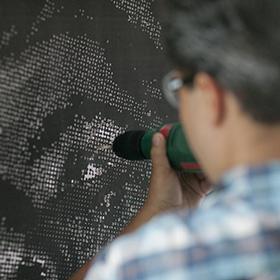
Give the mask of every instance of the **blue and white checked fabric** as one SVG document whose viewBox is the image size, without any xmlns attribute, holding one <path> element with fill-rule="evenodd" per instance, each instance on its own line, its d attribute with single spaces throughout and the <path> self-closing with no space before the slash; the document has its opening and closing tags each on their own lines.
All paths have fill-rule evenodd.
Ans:
<svg viewBox="0 0 280 280">
<path fill-rule="evenodd" d="M 261 166 L 253 167 L 239 167 L 225 174 L 213 193 L 205 199 L 200 208 L 194 211 L 183 210 L 165 213 L 154 218 L 134 233 L 119 237 L 100 253 L 86 276 L 85 280 L 127 280 L 141 279 L 160 280 L 175 279 L 194 280 L 247 279 L 264 280 L 280 279 L 280 161 L 273 161 Z"/>
</svg>

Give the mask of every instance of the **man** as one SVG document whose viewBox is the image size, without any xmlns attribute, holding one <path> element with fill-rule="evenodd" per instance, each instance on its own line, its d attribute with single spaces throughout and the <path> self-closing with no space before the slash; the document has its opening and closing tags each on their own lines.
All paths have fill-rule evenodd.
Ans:
<svg viewBox="0 0 280 280">
<path fill-rule="evenodd" d="M 169 0 L 169 20 L 166 31 L 167 45 L 169 53 L 175 64 L 177 71 L 168 76 L 170 81 L 175 79 L 182 84 L 172 93 L 175 104 L 175 95 L 179 94 L 179 114 L 181 122 L 194 152 L 201 164 L 205 173 L 214 184 L 215 191 L 197 208 L 193 209 L 207 190 L 206 184 L 185 184 L 171 168 L 166 157 L 165 140 L 161 134 L 155 134 L 152 152 L 153 169 L 148 197 L 144 207 L 124 233 L 128 233 L 113 241 L 99 256 L 80 271 L 73 279 L 100 279 L 280 279 L 280 101 L 279 89 L 280 85 L 280 37 L 278 29 L 280 22 L 280 2 L 273 0 Z M 155 215 L 168 210 L 160 216 Z"/>
</svg>

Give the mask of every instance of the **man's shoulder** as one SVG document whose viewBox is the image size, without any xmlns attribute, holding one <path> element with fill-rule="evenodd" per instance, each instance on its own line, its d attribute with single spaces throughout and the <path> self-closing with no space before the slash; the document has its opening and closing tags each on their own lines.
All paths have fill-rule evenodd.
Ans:
<svg viewBox="0 0 280 280">
<path fill-rule="evenodd" d="M 254 215 L 250 205 L 240 204 L 235 206 L 223 204 L 217 204 L 210 207 L 202 207 L 193 211 L 183 210 L 164 213 L 155 217 L 135 232 L 119 237 L 107 247 L 98 259 L 88 276 L 103 276 L 96 279 L 150 279 L 151 275 L 157 275 L 164 279 L 208 279 L 209 275 L 213 275 L 213 279 L 225 279 L 221 267 L 227 267 L 226 277 L 234 275 L 237 279 L 259 274 L 264 271 L 268 271 L 280 260 L 279 251 L 280 246 L 279 237 L 279 223 L 269 223 L 265 225 L 259 215 Z"/>
<path fill-rule="evenodd" d="M 114 279 L 118 273 L 118 279 L 137 279 L 140 274 L 144 273 L 148 275 L 157 271 L 169 273 L 173 272 L 190 273 L 185 269 L 195 261 L 196 264 L 207 262 L 210 254 L 213 254 L 214 245 L 228 239 L 231 230 L 236 235 L 237 225 L 232 225 L 226 224 L 226 219 L 221 213 L 220 207 L 216 206 L 209 209 L 198 209 L 194 211 L 183 210 L 164 213 L 155 217 L 136 231 L 130 234 L 124 235 L 113 241 L 98 257 L 92 271 L 88 272 L 90 276 L 98 277 L 102 274 L 103 276 L 99 279 Z M 107 278 L 104 274 L 108 274 Z"/>
<path fill-rule="evenodd" d="M 227 176 L 224 187 L 213 193 L 197 210 L 181 210 L 164 213 L 155 217 L 136 231 L 118 238 L 109 245 L 97 259 L 89 274 L 89 279 L 209 279 L 210 274 L 212 279 L 250 279 L 263 273 L 277 275 L 280 259 L 280 243 L 279 239 L 280 229 L 280 193 L 279 188 L 280 164 L 276 169 L 273 165 L 269 167 L 253 169 L 242 169 L 235 171 Z"/>
<path fill-rule="evenodd" d="M 221 205 L 217 205 L 210 208 L 201 208 L 191 211 L 187 209 L 166 212 L 156 216 L 147 223 L 134 232 L 121 236 L 114 241 L 109 247 L 111 255 L 122 255 L 119 265 L 129 263 L 133 260 L 138 259 L 143 259 L 180 251 L 187 251 L 196 247 L 201 246 L 211 247 L 211 244 L 215 244 L 230 240 L 234 241 L 239 239 L 248 237 L 255 234 L 260 231 L 259 224 L 257 218 L 252 218 L 249 211 L 242 213 L 228 209 Z"/>
<path fill-rule="evenodd" d="M 149 247 L 153 252 L 157 245 L 161 251 L 163 247 L 167 250 L 169 249 L 186 248 L 196 246 L 196 244 L 204 244 L 209 245 L 226 240 L 237 240 L 241 238 L 245 238 L 257 234 L 262 231 L 263 224 L 260 223 L 260 217 L 254 210 L 249 203 L 237 203 L 235 206 L 222 203 L 208 207 L 203 207 L 192 210 L 185 209 L 164 213 L 155 217 L 149 222 L 143 226 L 137 231 L 131 235 L 131 238 L 137 238 L 145 243 L 153 239 L 157 240 L 156 245 Z M 126 237 L 122 238 L 125 242 Z"/>
</svg>

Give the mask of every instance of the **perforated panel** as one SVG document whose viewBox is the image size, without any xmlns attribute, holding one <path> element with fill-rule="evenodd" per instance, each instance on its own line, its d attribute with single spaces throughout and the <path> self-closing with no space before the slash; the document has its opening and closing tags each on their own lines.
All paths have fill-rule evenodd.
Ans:
<svg viewBox="0 0 280 280">
<path fill-rule="evenodd" d="M 1 177 L 0 200 L 1 221 L 0 226 L 0 279 L 65 279 L 109 241 L 116 237 L 121 229 L 126 225 L 142 206 L 146 196 L 150 169 L 150 162 L 132 162 L 121 159 L 114 155 L 111 149 L 112 142 L 117 135 L 130 129 L 155 127 L 175 119 L 175 115 L 166 114 L 171 110 L 164 100 L 160 88 L 162 75 L 168 70 L 161 40 L 161 26 L 152 13 L 153 1 L 119 0 L 56 1 L 6 0 L 0 3 L 1 20 L 0 25 L 0 173 Z"/>
</svg>

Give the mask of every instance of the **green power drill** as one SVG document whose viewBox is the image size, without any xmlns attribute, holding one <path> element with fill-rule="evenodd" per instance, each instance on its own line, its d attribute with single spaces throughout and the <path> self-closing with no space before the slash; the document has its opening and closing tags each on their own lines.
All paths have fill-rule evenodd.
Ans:
<svg viewBox="0 0 280 280">
<path fill-rule="evenodd" d="M 190 173 L 201 173 L 202 171 L 200 166 L 192 153 L 185 136 L 182 127 L 180 123 L 175 123 L 171 124 L 168 124 L 158 129 L 152 129 L 145 131 L 141 130 L 135 131 L 129 131 L 116 137 L 113 143 L 113 150 L 116 155 L 122 158 L 130 160 L 144 160 L 151 159 L 151 155 L 152 141 L 153 135 L 157 132 L 163 134 L 166 140 L 167 152 L 167 156 L 172 167 L 172 168 Z"/>
</svg>

